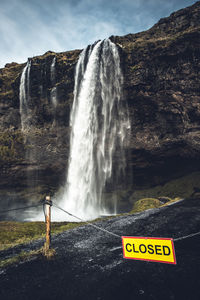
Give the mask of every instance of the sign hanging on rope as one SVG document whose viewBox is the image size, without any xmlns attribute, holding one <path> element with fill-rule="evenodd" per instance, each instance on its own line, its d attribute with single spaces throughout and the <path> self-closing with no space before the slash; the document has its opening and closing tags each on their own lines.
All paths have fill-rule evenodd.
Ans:
<svg viewBox="0 0 200 300">
<path fill-rule="evenodd" d="M 127 259 L 131 259 L 149 261 L 165 263 L 172 264 L 176 264 L 176 259 L 174 246 L 173 239 L 169 238 L 163 238 L 141 237 L 130 237 L 122 236 L 123 252 L 123 257 Z"/>
</svg>

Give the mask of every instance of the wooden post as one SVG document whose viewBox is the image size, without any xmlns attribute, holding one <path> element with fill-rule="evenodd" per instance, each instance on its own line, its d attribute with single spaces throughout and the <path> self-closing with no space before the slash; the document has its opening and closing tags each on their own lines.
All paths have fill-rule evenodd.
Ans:
<svg viewBox="0 0 200 300">
<path fill-rule="evenodd" d="M 51 240 L 51 207 L 52 203 L 50 199 L 50 196 L 46 196 L 45 203 L 45 213 L 46 229 L 46 238 L 45 249 L 47 252 L 50 248 Z"/>
</svg>

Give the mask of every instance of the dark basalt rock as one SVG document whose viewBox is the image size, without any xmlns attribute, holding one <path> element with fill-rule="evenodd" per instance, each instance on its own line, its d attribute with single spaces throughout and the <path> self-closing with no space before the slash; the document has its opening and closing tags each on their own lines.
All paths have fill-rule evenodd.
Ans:
<svg viewBox="0 0 200 300">
<path fill-rule="evenodd" d="M 131 130 L 127 139 L 126 151 L 127 161 L 126 178 L 123 182 L 123 190 L 125 185 L 130 195 L 130 190 L 148 188 L 152 186 L 163 184 L 171 180 L 199 170 L 200 164 L 200 90 L 199 85 L 200 63 L 200 1 L 192 6 L 174 13 L 170 17 L 162 19 L 149 30 L 136 34 L 129 34 L 123 37 L 112 36 L 111 40 L 118 45 L 124 77 L 124 100 L 127 101 L 131 123 Z M 69 136 L 70 132 L 69 121 L 70 110 L 73 99 L 74 73 L 80 50 L 59 53 L 48 52 L 41 56 L 31 58 L 32 65 L 30 75 L 30 94 L 32 103 L 31 114 L 31 130 L 24 141 L 16 141 L 14 136 L 12 142 L 10 138 L 2 138 L 6 131 L 10 135 L 21 130 L 19 107 L 19 87 L 21 74 L 25 64 L 10 63 L 0 70 L 0 136 L 0 187 L 6 189 L 6 187 L 21 188 L 21 197 L 24 202 L 27 197 L 23 191 L 24 189 L 37 187 L 34 198 L 39 200 L 47 191 L 55 192 L 60 185 L 64 183 L 69 152 Z M 50 68 L 54 57 L 56 57 L 56 77 L 53 85 L 50 75 Z M 52 105 L 50 96 L 53 86 L 56 86 L 58 103 L 56 107 Z M 6 193 L 1 195 L 2 202 L 7 197 Z M 34 178 L 34 187 L 32 184 L 30 178 Z M 111 182 L 107 190 L 112 190 Z M 115 157 L 115 163 L 121 158 Z"/>
<path fill-rule="evenodd" d="M 110 37 L 118 45 L 121 55 L 125 81 L 125 97 L 128 102 L 132 128 L 129 147 L 129 165 L 132 164 L 133 176 L 133 184 L 144 186 L 160 184 L 168 180 L 199 169 L 200 163 L 199 149 L 200 149 L 199 139 L 200 135 L 199 126 L 200 106 L 199 72 L 200 62 L 200 18 L 200 2 L 192 6 L 174 13 L 168 18 L 162 19 L 148 31 L 137 34 L 132 34 L 122 37 Z"/>
</svg>

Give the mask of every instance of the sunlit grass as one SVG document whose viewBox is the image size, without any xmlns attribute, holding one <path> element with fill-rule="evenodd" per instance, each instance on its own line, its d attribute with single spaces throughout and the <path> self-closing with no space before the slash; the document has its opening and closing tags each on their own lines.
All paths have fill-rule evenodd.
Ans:
<svg viewBox="0 0 200 300">
<path fill-rule="evenodd" d="M 45 223 L 43 222 L 22 222 L 2 221 L 4 222 L 0 222 L 0 250 L 4 250 L 17 245 L 27 243 L 33 240 L 45 237 Z M 57 222 L 52 222 L 51 225 L 51 230 L 52 234 L 53 234 L 59 233 L 82 225 L 85 223 L 79 223 Z"/>
<path fill-rule="evenodd" d="M 42 248 L 38 250 L 29 251 L 29 252 L 22 251 L 17 255 L 15 255 L 6 259 L 4 259 L 0 260 L 0 268 L 4 268 L 10 265 L 18 263 L 23 261 L 23 262 L 30 259 L 31 257 L 41 255 L 42 253 Z"/>
<path fill-rule="evenodd" d="M 130 212 L 130 214 L 133 214 L 138 212 L 142 212 L 148 209 L 158 208 L 161 207 L 166 206 L 174 202 L 181 200 L 180 196 L 175 198 L 163 197 L 168 200 L 166 203 L 163 203 L 163 202 L 156 198 L 144 198 L 139 200 L 134 203 L 133 208 Z"/>
<path fill-rule="evenodd" d="M 0 224 L 0 250 L 5 250 L 14 246 L 27 243 L 40 238 L 45 237 L 45 230 L 46 230 L 44 222 L 20 222 L 6 221 L 2 221 Z M 51 248 L 46 251 L 45 245 L 39 249 L 30 251 L 22 251 L 18 254 L 11 257 L 0 260 L 0 268 L 4 268 L 10 265 L 15 264 L 29 260 L 33 257 L 44 257 L 47 259 L 53 259 L 56 255 L 56 250 Z M 179 200 L 181 198 L 168 199 L 168 203 L 164 204 L 156 198 L 144 198 L 139 200 L 134 203 L 133 208 L 129 213 L 119 215 L 128 215 L 144 211 L 148 209 L 155 208 L 167 205 L 171 203 Z M 51 224 L 51 234 L 53 235 L 80 226 L 87 224 L 87 222 L 83 223 L 53 222 Z M 113 216 L 108 217 L 101 219 L 100 218 L 92 221 L 93 222 L 101 220 L 107 220 L 115 217 Z"/>
<path fill-rule="evenodd" d="M 2 221 L 0 224 L 0 250 L 5 250 L 14 246 L 27 243 L 34 240 L 45 237 L 45 222 L 20 222 L 6 221 Z M 4 258 L 0 260 L 0 268 L 4 268 L 10 265 L 15 264 L 29 260 L 33 257 L 38 256 L 44 257 L 47 259 L 53 259 L 56 255 L 55 249 L 51 248 L 46 250 L 45 245 L 39 249 L 30 251 L 22 251 L 18 254 L 8 258 Z M 57 222 L 51 222 L 51 234 L 53 235 L 82 225 L 86 223 L 79 223 Z"/>
</svg>

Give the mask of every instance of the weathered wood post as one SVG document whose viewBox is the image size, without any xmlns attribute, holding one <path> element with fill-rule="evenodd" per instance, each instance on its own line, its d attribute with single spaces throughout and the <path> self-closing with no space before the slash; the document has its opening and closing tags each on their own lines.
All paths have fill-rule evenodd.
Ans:
<svg viewBox="0 0 200 300">
<path fill-rule="evenodd" d="M 45 214 L 46 230 L 46 236 L 45 251 L 48 251 L 50 249 L 51 239 L 51 210 L 52 202 L 50 198 L 50 196 L 46 196 L 45 201 Z"/>
</svg>

